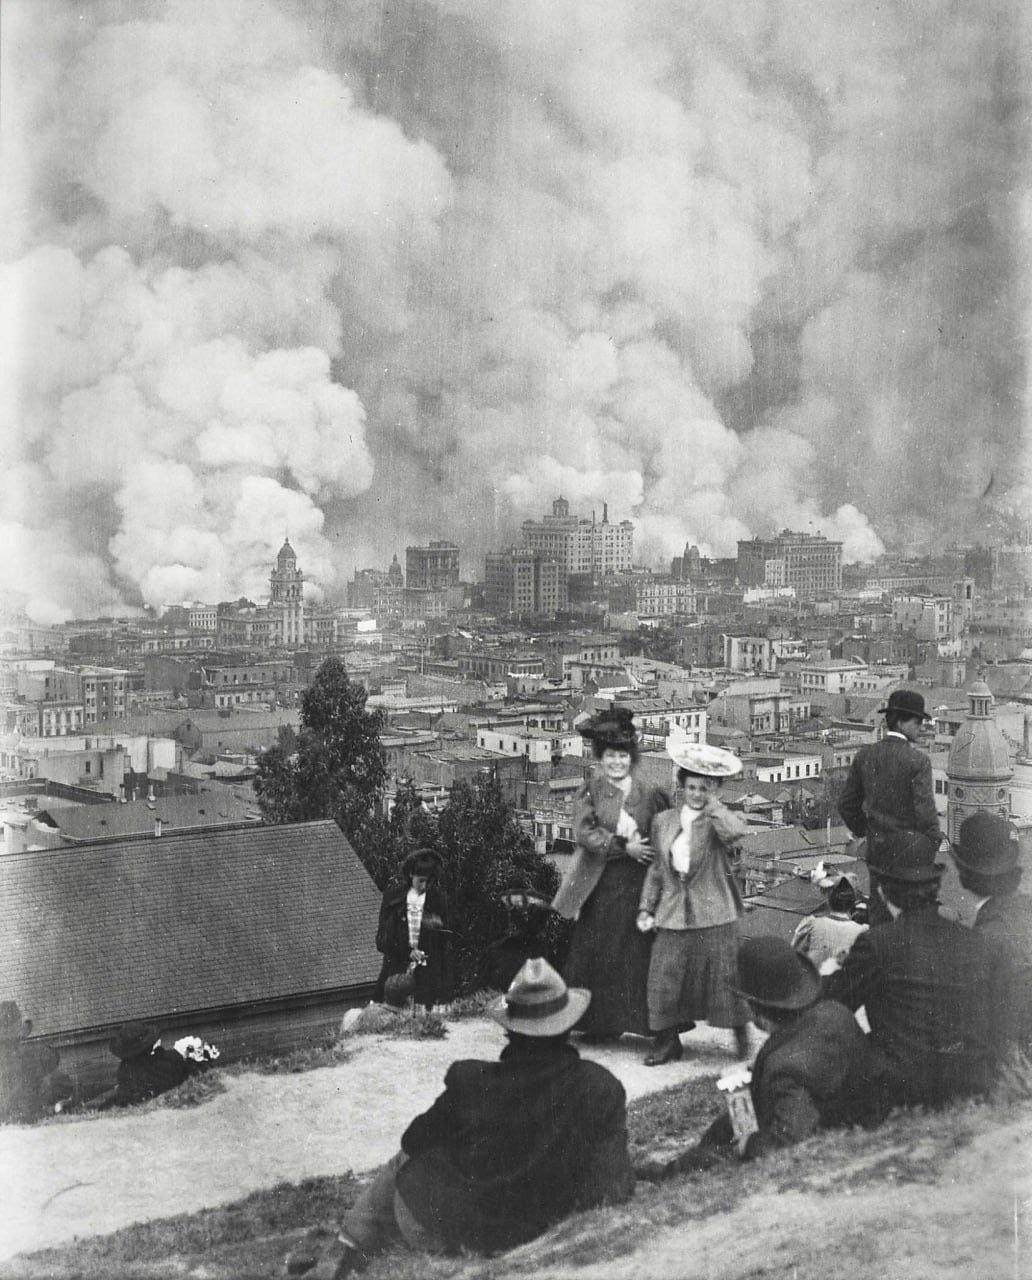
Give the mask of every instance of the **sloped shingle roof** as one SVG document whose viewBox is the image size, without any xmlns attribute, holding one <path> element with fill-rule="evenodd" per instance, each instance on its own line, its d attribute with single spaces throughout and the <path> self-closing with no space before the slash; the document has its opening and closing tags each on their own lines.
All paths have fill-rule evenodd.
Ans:
<svg viewBox="0 0 1032 1280">
<path fill-rule="evenodd" d="M 217 792 L 205 791 L 193 796 L 189 794 L 162 797 L 153 801 L 137 800 L 123 804 L 115 803 L 46 809 L 54 826 L 70 841 L 85 841 L 119 836 L 136 837 L 153 834 L 155 820 L 160 818 L 166 835 L 185 828 L 222 826 L 257 821 L 256 807 L 237 799 L 228 791 L 221 790 Z"/>
<path fill-rule="evenodd" d="M 0 859 L 0 999 L 14 999 L 42 1034 L 108 1025 L 136 1018 L 159 1019 L 173 1014 L 357 986 L 374 980 L 380 964 L 373 945 L 381 896 L 345 837 L 331 820 L 310 823 L 193 833 L 8 855 Z"/>
</svg>

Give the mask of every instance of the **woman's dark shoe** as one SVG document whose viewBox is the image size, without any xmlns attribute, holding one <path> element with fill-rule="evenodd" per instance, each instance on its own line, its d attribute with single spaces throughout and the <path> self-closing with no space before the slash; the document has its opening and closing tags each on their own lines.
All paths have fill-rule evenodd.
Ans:
<svg viewBox="0 0 1032 1280">
<path fill-rule="evenodd" d="M 658 1038 L 653 1052 L 645 1058 L 645 1065 L 649 1067 L 663 1065 L 669 1062 L 680 1060 L 683 1055 L 682 1047 L 677 1034 Z"/>
</svg>

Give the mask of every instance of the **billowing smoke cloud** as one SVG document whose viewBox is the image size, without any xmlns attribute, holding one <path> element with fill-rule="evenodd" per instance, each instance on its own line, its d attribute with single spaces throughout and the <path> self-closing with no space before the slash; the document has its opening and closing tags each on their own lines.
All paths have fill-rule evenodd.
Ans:
<svg viewBox="0 0 1032 1280">
<path fill-rule="evenodd" d="M 115 595 L 149 602 L 260 593 L 273 549 L 288 530 L 308 574 L 325 586 L 413 539 L 451 535 L 468 549 L 469 566 L 562 490 L 576 507 L 636 520 L 640 558 L 661 561 L 692 539 L 714 554 L 732 554 L 736 539 L 787 525 L 843 538 L 848 559 L 870 558 L 889 538 L 911 544 L 979 534 L 993 509 L 1014 510 L 1023 434 L 1016 184 L 1021 110 L 1016 5 L 884 4 L 866 16 L 815 0 L 795 4 L 602 0 L 443 0 L 110 2 L 89 7 L 23 2 L 6 26 L 8 110 L 24 151 L 13 156 L 16 236 L 3 291 L 16 305 L 18 475 L 3 513 L 39 545 L 32 590 L 36 612 L 95 606 Z"/>
</svg>

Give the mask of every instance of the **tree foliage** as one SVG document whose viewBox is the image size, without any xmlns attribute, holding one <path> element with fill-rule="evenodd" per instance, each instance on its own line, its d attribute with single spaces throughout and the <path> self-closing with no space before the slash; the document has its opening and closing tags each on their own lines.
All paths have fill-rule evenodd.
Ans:
<svg viewBox="0 0 1032 1280">
<path fill-rule="evenodd" d="M 379 802 L 388 776 L 380 745 L 381 715 L 365 711 L 366 693 L 348 679 L 343 663 L 332 657 L 323 663 L 302 699 L 301 724 L 294 752 L 286 735 L 260 758 L 255 787 L 264 820 L 271 824 L 332 818 L 338 822 L 381 892 L 400 880 L 404 857 L 417 848 L 431 848 L 441 859 L 440 885 L 447 898 L 458 989 L 465 992 L 477 987 L 486 947 L 506 931 L 506 913 L 498 897 L 510 888 L 536 891 L 551 900 L 559 884 L 555 867 L 539 855 L 493 777 L 454 784 L 447 807 L 437 817 L 426 811 L 412 785 L 400 785 L 389 819 L 381 815 Z M 558 916 L 550 931 L 562 929 Z"/>
<path fill-rule="evenodd" d="M 505 933 L 508 917 L 498 897 L 508 889 L 534 890 L 550 900 L 558 886 L 559 876 L 554 866 L 537 853 L 493 777 L 454 784 L 448 805 L 436 818 L 423 809 L 413 788 L 401 788 L 389 822 L 382 823 L 360 853 L 379 887 L 401 882 L 401 863 L 414 848 L 431 848 L 441 859 L 438 882 L 448 901 L 448 926 L 452 931 L 453 958 L 458 993 L 474 990 L 479 984 L 486 947 Z M 557 916 L 549 932 L 560 931 L 562 923 Z"/>
<path fill-rule="evenodd" d="M 380 745 L 382 713 L 365 711 L 367 693 L 349 679 L 343 663 L 333 656 L 322 663 L 301 701 L 301 726 L 294 751 L 285 736 L 259 759 L 255 788 L 264 821 L 276 823 L 334 818 L 349 837 L 355 838 L 374 813 L 388 775 Z"/>
</svg>

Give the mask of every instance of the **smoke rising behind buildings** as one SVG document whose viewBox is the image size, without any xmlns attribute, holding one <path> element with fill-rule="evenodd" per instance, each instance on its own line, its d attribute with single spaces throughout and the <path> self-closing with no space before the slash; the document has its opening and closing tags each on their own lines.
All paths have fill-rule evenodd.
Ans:
<svg viewBox="0 0 1032 1280">
<path fill-rule="evenodd" d="M 5 6 L 6 299 L 10 453 L 3 509 L 7 585 L 26 594 L 39 621 L 118 605 L 263 594 L 268 563 L 287 531 L 310 581 L 332 590 L 360 563 L 382 562 L 407 541 L 449 537 L 479 558 L 562 492 L 576 509 L 635 520 L 637 554 L 659 562 L 693 541 L 710 554 L 732 554 L 736 540 L 788 525 L 843 539 L 847 559 L 870 558 L 888 541 L 919 545 L 966 537 L 1031 505 L 1024 390 L 1023 84 L 1021 7 L 1008 3 L 843 4 L 545 0 L 332 3 L 328 0 L 103 0 L 90 6 L 17 0 Z"/>
</svg>

